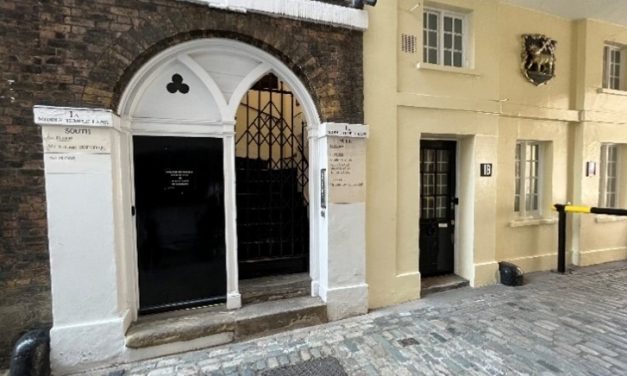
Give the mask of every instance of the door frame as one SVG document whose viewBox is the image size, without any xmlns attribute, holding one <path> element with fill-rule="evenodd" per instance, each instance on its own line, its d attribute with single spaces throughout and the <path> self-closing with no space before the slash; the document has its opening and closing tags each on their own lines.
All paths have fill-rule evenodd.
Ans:
<svg viewBox="0 0 627 376">
<path fill-rule="evenodd" d="M 317 216 L 320 211 L 320 185 L 315 175 L 320 165 L 317 138 L 320 120 L 314 100 L 298 77 L 278 59 L 255 47 L 237 41 L 219 38 L 210 38 L 181 43 L 158 54 L 146 63 L 133 77 L 122 94 L 118 110 L 120 121 L 120 156 L 122 164 L 127 164 L 129 170 L 121 175 L 123 194 L 132 206 L 135 202 L 135 197 L 132 137 L 136 135 L 150 136 L 205 137 L 223 138 L 224 154 L 225 230 L 227 282 L 227 309 L 241 308 L 241 296 L 239 292 L 237 245 L 235 170 L 235 116 L 242 97 L 259 78 L 272 71 L 291 88 L 295 96 L 301 104 L 307 123 L 309 155 L 309 204 L 309 271 L 312 282 L 312 295 L 317 297 L 320 276 L 319 253 L 319 244 L 326 244 L 326 240 L 321 238 Z M 191 53 L 208 50 L 250 58 L 259 61 L 260 65 L 251 70 L 234 91 L 231 100 L 227 100 L 210 76 L 200 73 L 209 83 L 210 91 L 219 107 L 219 120 L 164 119 L 158 118 L 137 118 L 132 115 L 137 104 L 162 66 L 173 61 L 186 62 Z M 139 298 L 136 224 L 130 210 L 123 211 L 124 235 L 121 260 L 125 266 L 124 275 L 128 307 L 131 320 L 136 320 L 139 307 Z"/>
</svg>

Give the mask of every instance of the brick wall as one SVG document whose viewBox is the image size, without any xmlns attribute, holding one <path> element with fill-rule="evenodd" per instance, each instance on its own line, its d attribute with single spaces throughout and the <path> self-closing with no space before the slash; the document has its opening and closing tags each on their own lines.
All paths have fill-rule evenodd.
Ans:
<svg viewBox="0 0 627 376">
<path fill-rule="evenodd" d="M 1 67 L 0 98 L 0 329 L 0 368 L 7 366 L 11 346 L 23 331 L 51 322 L 49 268 L 47 249 L 44 182 L 40 130 L 33 124 L 32 106 L 36 104 L 116 108 L 121 93 L 130 79 L 146 60 L 168 47 L 184 41 L 205 37 L 219 37 L 236 39 L 256 46 L 276 56 L 294 71 L 310 90 L 317 105 L 322 121 L 361 123 L 363 119 L 362 33 L 323 25 L 258 15 L 226 12 L 191 3 L 165 0 L 0 0 L 0 63 Z"/>
</svg>

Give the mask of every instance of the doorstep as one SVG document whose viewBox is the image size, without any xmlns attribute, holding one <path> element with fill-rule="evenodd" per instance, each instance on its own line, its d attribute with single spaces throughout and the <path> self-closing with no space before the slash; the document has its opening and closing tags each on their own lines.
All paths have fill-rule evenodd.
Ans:
<svg viewBox="0 0 627 376">
<path fill-rule="evenodd" d="M 277 332 L 321 324 L 328 321 L 325 303 L 319 297 L 297 297 L 246 305 L 236 310 L 229 310 L 223 305 L 162 313 L 148 316 L 144 316 L 130 326 L 126 335 L 126 346 L 135 349 L 193 340 L 199 338 L 213 336 L 221 339 L 214 344 L 219 345 L 242 339 L 271 334 Z"/>
<path fill-rule="evenodd" d="M 421 297 L 423 297 L 430 294 L 459 288 L 469 286 L 469 281 L 457 275 L 453 274 L 446 275 L 422 278 L 421 283 Z"/>
</svg>

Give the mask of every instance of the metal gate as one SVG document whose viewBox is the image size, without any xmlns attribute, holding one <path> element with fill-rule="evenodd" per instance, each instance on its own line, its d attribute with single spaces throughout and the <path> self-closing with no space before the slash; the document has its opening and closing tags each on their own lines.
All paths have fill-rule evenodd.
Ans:
<svg viewBox="0 0 627 376">
<path fill-rule="evenodd" d="M 275 75 L 268 74 L 256 83 L 240 104 L 239 122 L 245 121 L 244 126 L 239 126 L 236 142 L 236 173 L 238 248 L 239 271 L 241 279 L 270 275 L 303 272 L 307 271 L 309 256 L 309 230 L 307 189 L 308 181 L 308 171 L 306 127 L 299 104 L 293 95 Z"/>
</svg>

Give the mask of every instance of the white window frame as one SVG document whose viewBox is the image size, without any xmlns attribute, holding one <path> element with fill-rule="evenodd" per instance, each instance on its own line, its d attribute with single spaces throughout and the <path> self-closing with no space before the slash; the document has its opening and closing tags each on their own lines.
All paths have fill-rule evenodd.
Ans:
<svg viewBox="0 0 627 376">
<path fill-rule="evenodd" d="M 515 181 L 514 192 L 514 211 L 520 218 L 536 218 L 541 217 L 542 213 L 543 199 L 543 188 L 544 180 L 543 176 L 544 164 L 544 148 L 542 142 L 536 141 L 520 140 L 516 142 L 516 149 L 521 148 L 519 157 L 515 149 L 515 160 L 514 177 Z M 534 177 L 528 176 L 527 163 L 528 158 L 526 150 L 528 146 L 537 146 L 537 173 Z M 537 181 L 537 191 L 531 193 L 537 196 L 537 207 L 533 208 L 527 208 L 528 183 L 532 178 Z M 517 184 L 520 190 L 517 194 L 516 189 Z M 518 208 L 515 202 L 518 197 Z M 519 175 L 515 174 L 518 170 Z M 519 165 L 518 169 L 515 168 Z"/>
<path fill-rule="evenodd" d="M 423 10 L 423 28 L 422 32 L 423 38 L 423 56 L 422 61 L 427 64 L 431 64 L 460 69 L 470 67 L 469 57 L 470 43 L 470 29 L 469 25 L 470 21 L 469 13 L 467 13 L 452 11 L 435 7 L 429 7 L 425 6 Z M 445 53 L 444 44 L 444 17 L 450 17 L 454 19 L 461 19 L 462 23 L 462 57 L 461 66 L 454 66 L 454 57 L 451 57 L 451 65 L 445 65 L 444 62 Z M 424 22 L 424 14 L 433 14 L 438 17 L 437 38 L 437 59 L 436 63 L 427 61 L 428 56 L 425 53 L 425 47 L 428 48 L 425 36 L 426 26 Z M 453 37 L 452 45 L 454 48 L 454 35 Z"/>
<path fill-rule="evenodd" d="M 613 44 L 606 44 L 604 45 L 603 56 L 603 78 L 602 87 L 606 89 L 626 91 L 627 87 L 627 50 L 625 46 Z M 620 56 L 620 61 L 616 62 L 612 57 L 615 52 Z M 618 75 L 613 74 L 613 68 L 616 64 L 618 67 Z M 618 79 L 618 85 L 615 85 L 613 80 L 614 78 Z"/>
<path fill-rule="evenodd" d="M 619 187 L 620 187 L 621 149 L 618 144 L 606 143 L 601 145 L 601 163 L 599 189 L 599 207 L 619 208 L 620 204 L 620 196 Z M 612 189 L 608 189 L 608 179 L 613 179 Z M 611 169 L 609 168 L 611 164 L 614 164 L 614 176 L 611 176 Z M 608 195 L 613 195 L 613 203 Z M 610 160 L 610 155 L 614 155 L 614 159 Z M 612 154 L 611 151 L 615 151 Z"/>
</svg>

